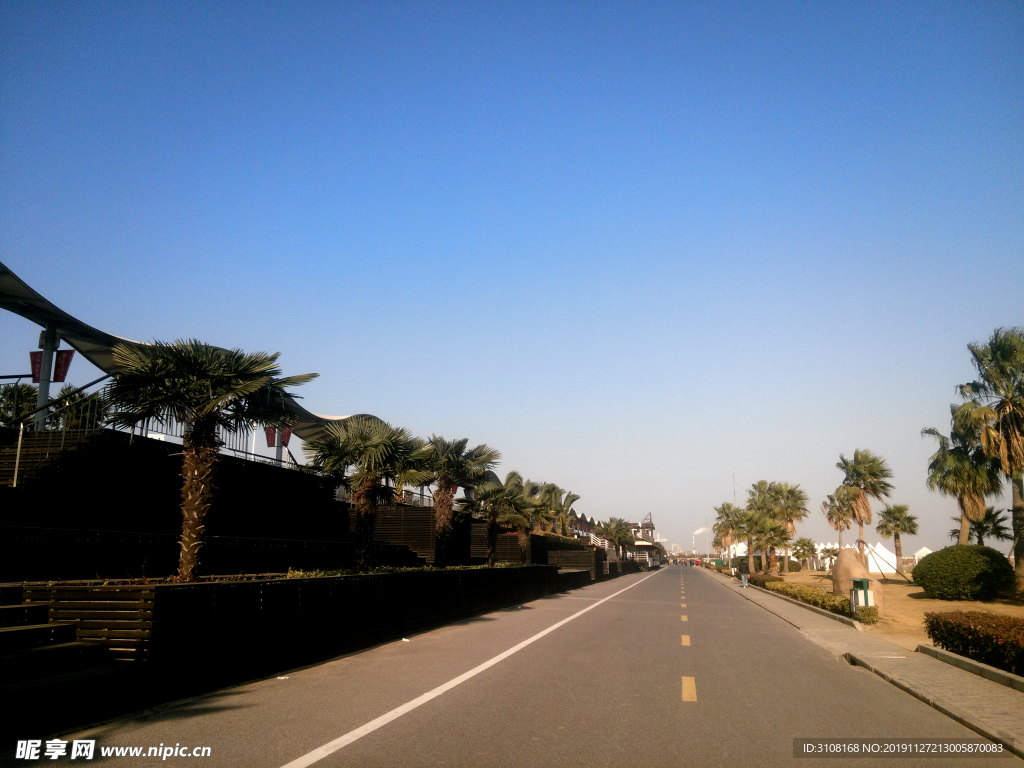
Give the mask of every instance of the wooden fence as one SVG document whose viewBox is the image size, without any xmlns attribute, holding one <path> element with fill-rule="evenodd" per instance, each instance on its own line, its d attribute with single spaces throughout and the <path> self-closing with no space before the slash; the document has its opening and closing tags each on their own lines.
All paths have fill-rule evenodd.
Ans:
<svg viewBox="0 0 1024 768">
<path fill-rule="evenodd" d="M 548 563 L 562 568 L 573 569 L 584 569 L 589 572 L 591 580 L 595 580 L 604 576 L 604 563 L 605 559 L 603 550 L 588 549 L 584 550 L 549 550 L 547 554 Z"/>
</svg>

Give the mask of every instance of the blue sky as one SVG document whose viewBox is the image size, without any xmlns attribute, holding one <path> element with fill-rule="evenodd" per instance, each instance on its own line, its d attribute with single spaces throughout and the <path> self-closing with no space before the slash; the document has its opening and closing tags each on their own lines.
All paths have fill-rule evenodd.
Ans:
<svg viewBox="0 0 1024 768">
<path fill-rule="evenodd" d="M 810 494 L 812 515 L 800 533 L 834 540 L 817 507 L 839 482 L 838 455 L 866 447 L 884 456 L 896 472 L 893 502 L 908 504 L 923 526 L 908 548 L 944 546 L 955 504 L 925 490 L 925 466 L 934 446 L 919 436 L 922 426 L 946 427 L 955 385 L 973 377 L 965 344 L 986 339 L 997 326 L 1024 325 L 1021 289 L 1024 132 L 1024 11 L 1020 3 L 112 3 L 48 4 L 0 1 L 0 260 L 71 315 L 109 332 L 141 340 L 195 337 L 218 345 L 279 352 L 287 373 L 320 372 L 300 393 L 312 411 L 335 414 L 369 412 L 413 430 L 489 443 L 504 453 L 502 467 L 576 491 L 587 514 L 639 518 L 648 512 L 671 543 L 686 544 L 715 506 L 760 479 L 799 482 Z M 38 336 L 30 323 L 0 316 L 0 367 L 20 373 Z M 94 372 L 78 359 L 69 378 L 84 383 Z"/>
</svg>

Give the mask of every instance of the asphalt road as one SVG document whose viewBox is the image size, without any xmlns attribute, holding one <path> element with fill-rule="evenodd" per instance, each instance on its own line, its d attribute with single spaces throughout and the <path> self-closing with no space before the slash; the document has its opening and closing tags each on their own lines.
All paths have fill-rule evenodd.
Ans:
<svg viewBox="0 0 1024 768">
<path fill-rule="evenodd" d="M 648 574 L 630 575 L 471 620 L 322 664 L 142 713 L 64 738 L 96 738 L 96 763 L 119 765 L 181 764 L 259 768 L 357 766 L 591 766 L 680 765 L 913 766 L 1022 765 L 1016 758 L 980 759 L 915 757 L 863 758 L 793 758 L 793 738 L 979 738 L 975 733 L 866 671 L 851 666 L 805 638 L 795 628 L 724 588 L 698 569 L 668 568 Z M 211 747 L 207 758 L 100 758 L 99 747 L 176 745 Z M 65 759 L 37 764 L 80 764 Z"/>
</svg>

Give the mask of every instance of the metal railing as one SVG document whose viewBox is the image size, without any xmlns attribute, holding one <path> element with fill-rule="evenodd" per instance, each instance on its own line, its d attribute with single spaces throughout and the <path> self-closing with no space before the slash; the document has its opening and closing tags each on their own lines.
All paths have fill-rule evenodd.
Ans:
<svg viewBox="0 0 1024 768">
<path fill-rule="evenodd" d="M 37 461 L 47 461 L 50 457 L 104 429 L 110 429 L 135 436 L 159 439 L 171 438 L 173 442 L 179 443 L 183 440 L 187 425 L 173 420 L 147 419 L 135 428 L 125 428 L 110 424 L 107 418 L 110 410 L 106 387 L 90 392 L 86 391 L 110 377 L 105 375 L 77 389 L 54 398 L 47 405 L 22 415 L 18 424 L 18 437 L 15 458 L 13 484 L 16 488 L 22 468 L 26 438 L 31 436 L 32 452 Z M 258 427 L 229 433 L 218 427 L 217 437 L 221 444 L 220 450 L 250 461 L 298 469 L 305 469 L 288 448 L 280 461 L 275 458 L 261 455 L 249 450 L 251 438 L 255 449 L 255 438 Z"/>
<path fill-rule="evenodd" d="M 433 497 L 429 487 L 423 486 L 415 490 L 403 489 L 400 495 L 400 499 L 396 494 L 396 501 L 410 506 L 431 507 L 434 505 Z M 338 501 L 349 502 L 353 501 L 351 492 L 342 486 L 339 486 L 335 493 L 335 497 Z"/>
</svg>

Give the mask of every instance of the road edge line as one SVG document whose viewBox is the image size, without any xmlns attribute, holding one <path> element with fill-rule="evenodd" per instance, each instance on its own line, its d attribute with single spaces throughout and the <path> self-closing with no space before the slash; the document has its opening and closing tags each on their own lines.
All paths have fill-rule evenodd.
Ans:
<svg viewBox="0 0 1024 768">
<path fill-rule="evenodd" d="M 564 625 L 663 571 L 659 570 L 556 623 L 485 662 L 420 696 L 282 766 L 282 768 L 306 768 L 385 725 L 412 711 L 492 667 Z"/>
</svg>

